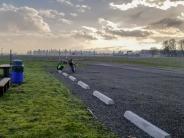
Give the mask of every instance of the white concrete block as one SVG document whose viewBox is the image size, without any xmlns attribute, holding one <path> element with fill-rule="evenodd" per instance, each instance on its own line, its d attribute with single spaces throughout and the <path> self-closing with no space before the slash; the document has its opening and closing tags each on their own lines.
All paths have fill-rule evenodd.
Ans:
<svg viewBox="0 0 184 138">
<path fill-rule="evenodd" d="M 68 74 L 67 73 L 63 73 L 62 72 L 63 76 L 68 77 Z"/>
<path fill-rule="evenodd" d="M 60 70 L 58 70 L 58 73 L 61 74 L 63 72 Z"/>
<path fill-rule="evenodd" d="M 73 81 L 77 81 L 77 79 L 75 77 L 71 76 L 69 76 L 69 79 Z"/>
<path fill-rule="evenodd" d="M 93 94 L 93 96 L 97 97 L 99 99 L 103 102 L 108 105 L 110 105 L 114 104 L 114 101 L 110 98 L 103 94 L 98 91 L 94 91 Z"/>
<path fill-rule="evenodd" d="M 124 117 L 134 124 L 139 128 L 143 130 L 145 132 L 151 136 L 155 138 L 171 138 L 170 134 L 169 134 L 166 132 L 157 127 L 149 122 L 140 117 L 134 113 L 130 111 L 126 111 L 124 115 Z"/>
<path fill-rule="evenodd" d="M 85 83 L 81 81 L 78 81 L 78 85 L 85 89 L 90 89 L 89 85 L 88 85 Z"/>
</svg>

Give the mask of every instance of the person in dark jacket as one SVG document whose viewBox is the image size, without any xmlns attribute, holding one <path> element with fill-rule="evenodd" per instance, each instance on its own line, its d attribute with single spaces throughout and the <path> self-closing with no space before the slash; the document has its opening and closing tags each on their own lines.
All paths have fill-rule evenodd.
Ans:
<svg viewBox="0 0 184 138">
<path fill-rule="evenodd" d="M 68 63 L 70 67 L 72 72 L 75 73 L 76 72 L 76 68 L 72 58 L 68 60 Z"/>
</svg>

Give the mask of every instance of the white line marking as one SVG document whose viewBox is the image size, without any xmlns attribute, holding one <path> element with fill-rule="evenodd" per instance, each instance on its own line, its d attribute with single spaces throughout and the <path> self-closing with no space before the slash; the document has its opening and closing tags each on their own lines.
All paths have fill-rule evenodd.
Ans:
<svg viewBox="0 0 184 138">
<path fill-rule="evenodd" d="M 134 113 L 130 111 L 126 111 L 124 115 L 125 118 L 134 124 L 139 128 L 143 130 L 145 132 L 151 136 L 155 138 L 171 138 L 170 134 L 169 134 L 166 132 L 157 127 L 149 122 L 140 117 Z"/>
</svg>

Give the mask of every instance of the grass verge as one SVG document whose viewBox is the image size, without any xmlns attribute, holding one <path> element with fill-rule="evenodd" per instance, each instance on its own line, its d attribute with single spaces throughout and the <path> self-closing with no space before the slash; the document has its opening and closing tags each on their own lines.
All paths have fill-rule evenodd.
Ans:
<svg viewBox="0 0 184 138">
<path fill-rule="evenodd" d="M 13 87 L 2 97 L 0 97 L 0 137 L 15 138 L 54 138 L 112 138 L 116 136 L 103 127 L 98 122 L 94 121 L 92 117 L 88 112 L 85 107 L 81 102 L 81 101 L 70 94 L 69 90 L 64 87 L 59 81 L 50 75 L 44 70 L 43 66 L 46 64 L 51 66 L 55 63 L 50 62 L 38 61 L 26 61 L 25 69 L 25 73 L 26 79 L 24 84 L 20 86 Z"/>
</svg>

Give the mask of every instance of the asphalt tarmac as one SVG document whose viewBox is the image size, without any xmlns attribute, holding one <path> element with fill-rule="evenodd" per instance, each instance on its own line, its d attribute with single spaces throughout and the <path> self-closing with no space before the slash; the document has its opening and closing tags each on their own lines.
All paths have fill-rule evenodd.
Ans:
<svg viewBox="0 0 184 138">
<path fill-rule="evenodd" d="M 59 79 L 64 82 L 74 95 L 81 99 L 84 103 L 93 113 L 97 119 L 99 121 L 111 130 L 117 134 L 121 137 L 149 138 L 149 136 L 141 130 L 136 127 L 131 123 L 124 118 L 123 115 L 126 110 L 132 111 L 158 127 L 171 134 L 172 138 L 184 138 L 184 73 L 176 71 L 166 70 L 155 68 L 138 66 L 114 64 L 97 63 L 95 64 L 86 64 L 79 68 L 77 68 L 77 72 L 71 75 L 75 76 L 78 80 L 82 80 L 90 86 L 91 90 L 85 90 L 80 87 L 75 83 L 59 74 L 54 70 L 49 70 L 53 75 Z M 97 90 L 101 92 L 114 100 L 115 104 L 110 106 L 106 105 L 95 97 L 91 96 L 94 90 Z M 65 69 L 65 72 L 70 73 L 69 69 Z"/>
</svg>

